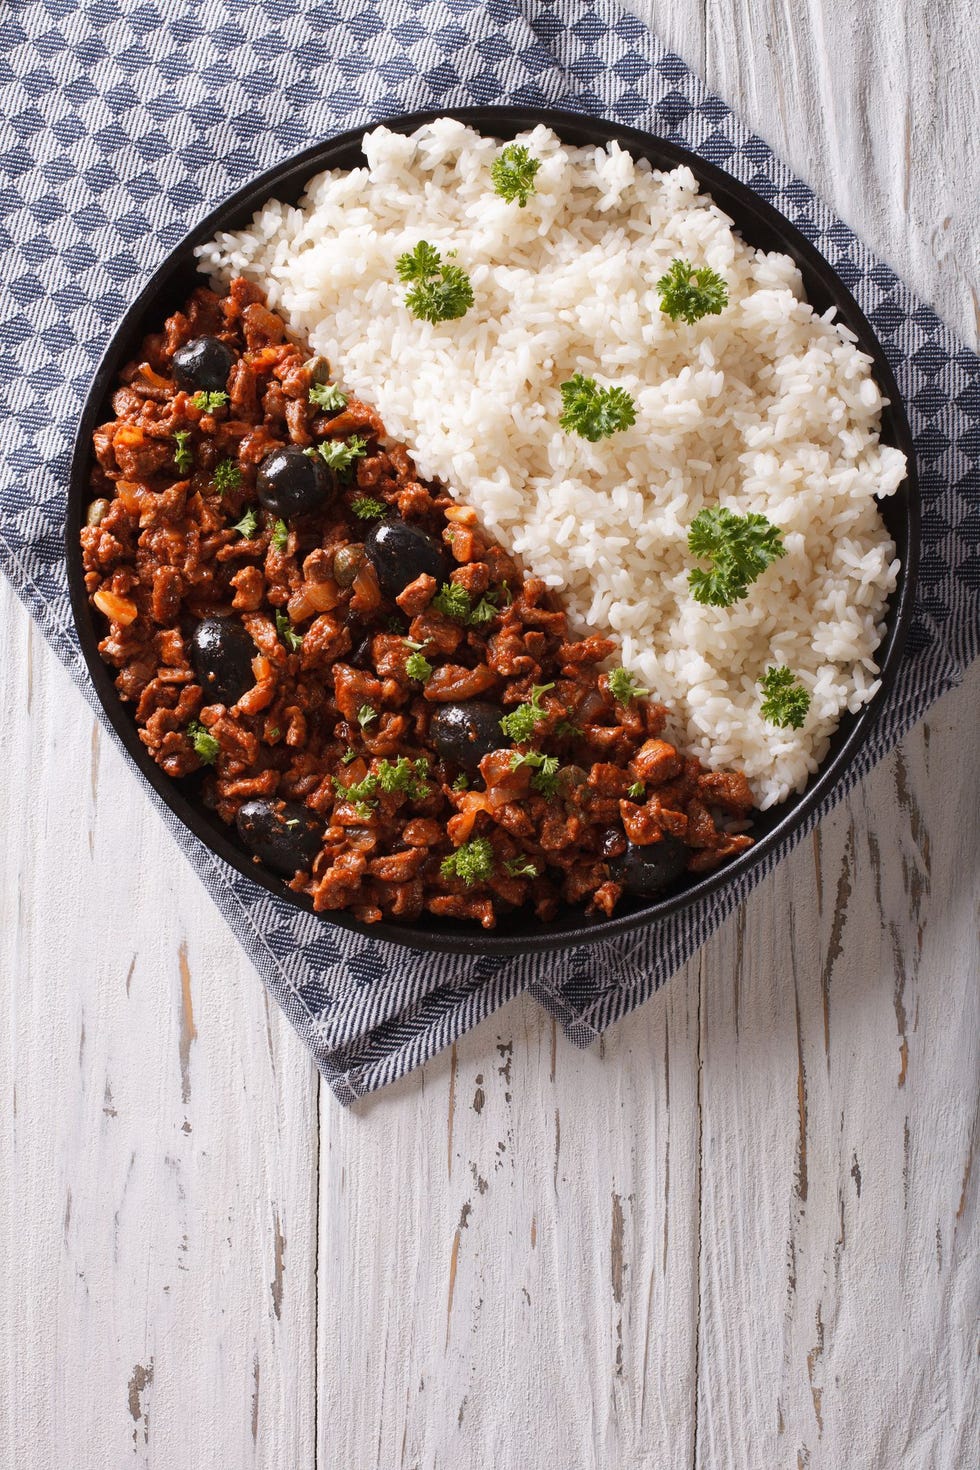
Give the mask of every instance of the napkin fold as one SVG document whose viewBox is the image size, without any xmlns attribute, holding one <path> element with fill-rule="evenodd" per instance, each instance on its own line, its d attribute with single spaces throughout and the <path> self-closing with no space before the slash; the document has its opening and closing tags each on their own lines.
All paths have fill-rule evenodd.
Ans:
<svg viewBox="0 0 980 1470">
<path fill-rule="evenodd" d="M 119 318 L 161 260 L 193 224 L 244 181 L 321 137 L 394 114 L 427 108 L 504 104 L 556 106 L 639 126 L 679 143 L 742 180 L 794 222 L 829 260 L 869 317 L 896 374 L 914 432 L 923 501 L 923 547 L 913 627 L 897 684 L 856 763 L 807 826 L 817 821 L 961 675 L 980 645 L 980 363 L 758 138 L 633 16 L 607 0 L 327 0 L 316 3 L 210 0 L 191 6 L 171 0 L 15 0 L 0 13 L 0 245 L 5 289 L 0 298 L 0 402 L 4 448 L 0 484 L 0 564 L 84 695 L 97 707 L 72 625 L 62 547 L 66 486 L 77 417 L 94 369 Z M 419 954 L 341 930 L 266 893 L 209 853 L 142 782 L 161 815 L 342 1104 L 404 1075 L 518 993 L 529 989 L 580 1046 L 651 995 L 803 835 L 800 831 L 749 875 L 686 913 L 617 940 L 545 956 L 496 959 Z"/>
</svg>

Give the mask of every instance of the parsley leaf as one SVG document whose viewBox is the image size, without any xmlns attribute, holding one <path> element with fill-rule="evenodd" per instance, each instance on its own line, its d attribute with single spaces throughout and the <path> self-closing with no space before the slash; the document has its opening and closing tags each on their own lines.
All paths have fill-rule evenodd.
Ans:
<svg viewBox="0 0 980 1470">
<path fill-rule="evenodd" d="M 559 418 L 559 426 L 569 433 L 574 432 L 593 443 L 636 424 L 635 401 L 625 389 L 615 386 L 607 388 L 600 387 L 595 380 L 576 373 L 571 379 L 559 385 L 564 407 Z"/>
<path fill-rule="evenodd" d="M 497 614 L 497 609 L 494 604 L 492 594 L 487 594 L 481 598 L 472 609 L 467 620 L 470 625 L 479 626 L 489 622 Z"/>
<path fill-rule="evenodd" d="M 381 790 L 387 793 L 403 793 L 414 801 L 422 800 L 429 796 L 431 789 L 426 780 L 429 774 L 428 765 L 424 758 L 412 760 L 406 757 L 400 757 L 395 761 L 382 760 L 377 767 L 377 779 Z"/>
<path fill-rule="evenodd" d="M 195 408 L 201 411 L 210 412 L 229 403 L 229 395 L 223 391 L 206 391 L 202 390 L 193 395 L 191 402 Z"/>
<path fill-rule="evenodd" d="M 335 788 L 339 799 L 350 802 L 354 808 L 357 816 L 362 822 L 367 822 L 370 818 L 377 805 L 376 800 L 358 794 L 363 788 L 373 792 L 376 784 L 373 777 L 368 776 L 361 782 L 346 788 L 334 777 Z"/>
<path fill-rule="evenodd" d="M 469 277 L 461 267 L 443 263 L 439 252 L 425 240 L 419 242 L 413 251 L 402 254 L 395 263 L 400 281 L 412 284 L 405 297 L 405 303 L 417 318 L 433 323 L 461 318 L 473 304 L 473 291 Z"/>
<path fill-rule="evenodd" d="M 509 738 L 517 744 L 531 739 L 537 724 L 547 716 L 540 703 L 540 699 L 543 694 L 554 687 L 553 682 L 545 685 L 532 687 L 530 702 L 520 704 L 500 720 L 500 727 Z"/>
<path fill-rule="evenodd" d="M 693 555 L 710 559 L 713 564 L 710 571 L 695 569 L 689 573 L 689 582 L 695 601 L 705 605 L 726 607 L 746 596 L 749 587 L 772 562 L 785 555 L 781 532 L 765 516 L 755 513 L 739 516 L 726 507 L 711 507 L 700 512 L 688 530 L 688 546 Z"/>
<path fill-rule="evenodd" d="M 532 750 L 523 754 L 515 751 L 511 757 L 510 768 L 516 770 L 523 766 L 528 766 L 534 769 L 534 774 L 531 779 L 531 786 L 545 796 L 554 796 L 558 785 L 559 759 L 555 756 Z"/>
<path fill-rule="evenodd" d="M 472 604 L 470 595 L 466 589 L 457 583 L 449 582 L 441 586 L 430 604 L 435 610 L 456 621 L 472 626 L 481 626 L 492 620 L 498 610 L 495 604 L 498 594 L 492 590 L 483 595 L 475 605 Z"/>
<path fill-rule="evenodd" d="M 634 801 L 640 801 L 643 797 L 645 793 L 645 784 L 641 781 L 637 781 L 630 786 L 627 793 L 628 797 Z"/>
<path fill-rule="evenodd" d="M 275 611 L 275 621 L 278 633 L 285 646 L 295 653 L 302 647 L 303 635 L 296 632 L 287 614 L 280 610 Z"/>
<path fill-rule="evenodd" d="M 364 703 L 358 710 L 357 715 L 358 722 L 362 729 L 363 729 L 378 718 L 377 711 L 368 704 Z"/>
<path fill-rule="evenodd" d="M 220 743 L 206 728 L 199 720 L 193 720 L 188 725 L 185 732 L 192 742 L 195 752 L 202 763 L 210 765 L 214 763 L 220 751 Z"/>
<path fill-rule="evenodd" d="M 288 542 L 288 528 L 285 522 L 281 518 L 275 522 L 270 541 L 271 546 L 276 550 L 281 552 L 286 550 Z"/>
<path fill-rule="evenodd" d="M 336 794 L 340 799 L 350 802 L 355 808 L 356 813 L 360 820 L 367 821 L 377 804 L 375 796 L 380 781 L 376 774 L 369 772 L 361 781 L 345 787 L 338 777 L 333 776 L 333 783 Z"/>
<path fill-rule="evenodd" d="M 538 872 L 536 865 L 532 862 L 519 857 L 515 857 L 506 860 L 504 864 L 505 870 L 511 877 L 538 877 Z"/>
<path fill-rule="evenodd" d="M 460 773 L 455 779 L 452 784 L 452 790 L 459 792 L 466 792 L 469 788 L 469 780 L 465 773 Z"/>
<path fill-rule="evenodd" d="M 322 410 L 329 412 L 341 412 L 346 406 L 348 401 L 347 396 L 336 384 L 328 384 L 314 383 L 309 390 L 309 402 Z"/>
<path fill-rule="evenodd" d="M 356 759 L 356 752 L 352 747 L 348 747 L 341 759 L 343 764 L 348 765 Z"/>
<path fill-rule="evenodd" d="M 212 478 L 216 489 L 222 494 L 229 490 L 240 487 L 242 477 L 242 473 L 236 462 L 230 458 L 226 458 L 218 463 L 214 470 Z"/>
<path fill-rule="evenodd" d="M 531 786 L 543 796 L 550 797 L 556 793 L 558 785 L 559 759 L 555 756 L 545 755 L 542 760 L 539 768 L 531 778 Z"/>
<path fill-rule="evenodd" d="M 623 668 L 617 668 L 608 673 L 608 683 L 609 691 L 620 704 L 626 705 L 634 698 L 646 696 L 651 692 L 647 689 L 639 686 L 633 674 Z"/>
<path fill-rule="evenodd" d="M 785 667 L 770 667 L 760 683 L 764 697 L 760 707 L 763 717 L 769 722 L 779 727 L 799 729 L 803 726 L 812 698 L 803 685 L 798 682 L 791 670 Z"/>
<path fill-rule="evenodd" d="M 463 844 L 443 859 L 440 868 L 441 875 L 447 879 L 455 877 L 470 886 L 489 878 L 492 874 L 494 858 L 492 846 L 488 838 L 477 838 Z"/>
<path fill-rule="evenodd" d="M 347 441 L 335 440 L 322 441 L 319 445 L 309 448 L 304 452 L 311 457 L 319 455 L 326 465 L 340 475 L 346 475 L 355 461 L 365 455 L 367 447 L 367 441 L 359 436 L 352 434 Z"/>
<path fill-rule="evenodd" d="M 258 516 L 254 507 L 249 507 L 239 522 L 231 528 L 240 533 L 246 539 L 252 539 L 255 535 L 258 528 Z"/>
<path fill-rule="evenodd" d="M 174 432 L 173 437 L 177 446 L 174 455 L 175 464 L 178 471 L 182 474 L 189 473 L 194 467 L 194 451 L 188 446 L 191 435 L 190 430 L 179 430 Z"/>
<path fill-rule="evenodd" d="M 570 740 L 580 738 L 583 732 L 581 727 L 567 720 L 561 720 L 555 728 L 554 734 L 557 738 Z"/>
<path fill-rule="evenodd" d="M 442 584 L 432 600 L 431 606 L 445 616 L 459 622 L 467 622 L 470 616 L 471 604 L 470 597 L 465 588 L 455 583 L 448 582 Z"/>
<path fill-rule="evenodd" d="M 525 208 L 531 193 L 535 190 L 534 180 L 542 162 L 531 155 L 524 145 L 512 143 L 503 148 L 492 164 L 490 172 L 495 192 L 508 202 L 517 202 L 520 208 Z"/>
<path fill-rule="evenodd" d="M 656 284 L 662 310 L 675 321 L 680 319 L 691 325 L 705 316 L 720 314 L 728 303 L 728 289 L 725 280 L 708 266 L 695 269 L 689 262 L 674 258 L 667 272 Z"/>
<path fill-rule="evenodd" d="M 427 681 L 433 672 L 433 667 L 421 652 L 417 651 L 411 653 L 405 664 L 405 670 L 410 678 L 423 683 Z"/>
<path fill-rule="evenodd" d="M 387 505 L 381 500 L 370 497 L 357 497 L 351 503 L 350 508 L 354 515 L 361 519 L 376 519 L 384 516 L 387 511 Z"/>
</svg>

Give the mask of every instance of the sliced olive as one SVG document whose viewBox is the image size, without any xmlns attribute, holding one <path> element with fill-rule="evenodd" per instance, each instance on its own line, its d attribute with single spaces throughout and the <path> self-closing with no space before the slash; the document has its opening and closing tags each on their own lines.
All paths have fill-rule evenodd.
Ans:
<svg viewBox="0 0 980 1470">
<path fill-rule="evenodd" d="M 610 877 L 630 894 L 649 897 L 662 891 L 676 880 L 685 871 L 691 851 L 677 837 L 665 832 L 658 841 L 643 845 L 627 844 L 624 853 L 609 860 Z"/>
<path fill-rule="evenodd" d="M 501 707 L 489 702 L 473 700 L 456 704 L 448 703 L 439 706 L 430 723 L 430 739 L 440 755 L 465 771 L 476 772 L 483 757 L 504 745 L 499 722 L 504 713 Z"/>
<path fill-rule="evenodd" d="M 172 364 L 175 379 L 179 387 L 188 391 L 202 391 L 217 392 L 226 390 L 228 375 L 235 361 L 235 354 L 229 346 L 215 337 L 205 336 L 190 340 L 173 355 Z"/>
<path fill-rule="evenodd" d="M 263 863 L 280 875 L 291 878 L 299 871 L 308 871 L 321 848 L 325 830 L 323 820 L 303 803 L 275 799 L 257 798 L 244 803 L 236 814 L 236 825 L 242 841 Z"/>
<path fill-rule="evenodd" d="M 233 617 L 210 617 L 197 624 L 191 639 L 191 660 L 204 692 L 205 704 L 220 703 L 232 707 L 255 683 L 251 664 L 257 653 L 256 646 L 238 619 Z"/>
<path fill-rule="evenodd" d="M 257 479 L 257 493 L 262 504 L 276 515 L 283 518 L 308 513 L 320 508 L 332 493 L 335 481 L 330 471 L 319 456 L 311 456 L 298 446 L 290 445 L 272 452 L 263 459 L 259 467 Z"/>
<path fill-rule="evenodd" d="M 351 653 L 347 655 L 346 661 L 353 667 L 363 670 L 373 670 L 372 655 L 373 634 L 367 633 L 356 645 Z"/>
<path fill-rule="evenodd" d="M 427 574 L 440 581 L 446 577 L 446 566 L 441 546 L 437 540 L 419 527 L 394 518 L 387 518 L 373 525 L 365 539 L 364 551 L 374 566 L 383 595 L 394 599 L 411 583 L 421 575 Z"/>
</svg>

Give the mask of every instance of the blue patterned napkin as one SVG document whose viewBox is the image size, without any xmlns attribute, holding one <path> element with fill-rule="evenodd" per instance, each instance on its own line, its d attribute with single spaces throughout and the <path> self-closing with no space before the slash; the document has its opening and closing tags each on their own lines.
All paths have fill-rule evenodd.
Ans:
<svg viewBox="0 0 980 1470">
<path fill-rule="evenodd" d="M 5 289 L 0 297 L 0 391 L 5 449 L 0 492 L 0 554 L 5 571 L 84 694 L 95 702 L 72 628 L 61 542 L 66 480 L 78 409 L 113 327 L 155 267 L 195 222 L 242 182 L 318 138 L 385 116 L 430 107 L 515 103 L 571 108 L 656 131 L 732 172 L 788 216 L 833 264 L 869 316 L 892 362 L 915 433 L 924 503 L 921 579 L 909 649 L 895 690 L 849 780 L 862 776 L 961 674 L 978 650 L 980 586 L 980 364 L 856 237 L 636 19 L 604 0 L 183 0 L 15 0 L 0 11 L 0 241 Z M 517 993 L 529 988 L 582 1046 L 648 996 L 705 940 L 764 874 L 759 869 L 694 912 L 613 942 L 530 960 L 419 955 L 347 933 L 277 900 L 215 859 L 158 802 L 163 818 L 343 1103 L 405 1074 Z"/>
</svg>

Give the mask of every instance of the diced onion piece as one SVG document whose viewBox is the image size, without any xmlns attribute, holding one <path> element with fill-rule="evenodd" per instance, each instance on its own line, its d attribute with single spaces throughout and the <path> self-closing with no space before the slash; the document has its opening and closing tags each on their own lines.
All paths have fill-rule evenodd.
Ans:
<svg viewBox="0 0 980 1470">
<path fill-rule="evenodd" d="M 123 627 L 127 626 L 135 620 L 138 614 L 137 608 L 133 602 L 126 598 L 113 593 L 105 589 L 100 589 L 93 597 L 94 605 L 112 622 Z"/>
</svg>

